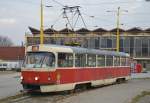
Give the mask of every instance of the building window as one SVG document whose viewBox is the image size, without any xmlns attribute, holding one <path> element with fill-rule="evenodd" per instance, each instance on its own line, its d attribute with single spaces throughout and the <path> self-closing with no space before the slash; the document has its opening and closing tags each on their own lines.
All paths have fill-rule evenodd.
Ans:
<svg viewBox="0 0 150 103">
<path fill-rule="evenodd" d="M 123 52 L 130 53 L 130 41 L 129 37 L 124 37 L 123 44 Z"/>
<path fill-rule="evenodd" d="M 150 55 L 150 37 L 149 40 L 149 47 L 148 45 L 149 53 L 149 57 Z"/>
<path fill-rule="evenodd" d="M 98 49 L 99 47 L 99 42 L 100 38 L 96 38 L 98 39 L 95 39 L 95 49 Z"/>
<path fill-rule="evenodd" d="M 112 41 L 112 48 L 116 48 L 116 38 L 113 38 Z"/>
<path fill-rule="evenodd" d="M 106 48 L 107 46 L 106 38 L 102 38 L 101 41 L 101 48 Z"/>
<path fill-rule="evenodd" d="M 142 48 L 142 56 L 144 57 L 148 56 L 148 48 Z"/>
<path fill-rule="evenodd" d="M 134 44 L 134 37 L 130 37 L 130 55 L 133 56 L 133 52 Z"/>
<path fill-rule="evenodd" d="M 124 37 L 123 47 L 126 48 L 124 47 L 129 48 L 130 46 L 130 39 L 128 37 Z"/>
<path fill-rule="evenodd" d="M 148 56 L 148 39 L 147 38 L 143 38 L 142 41 L 142 56 L 144 57 Z"/>
<path fill-rule="evenodd" d="M 107 39 L 107 48 L 112 48 L 112 40 L 111 39 Z"/>
<path fill-rule="evenodd" d="M 136 57 L 141 57 L 142 51 L 142 46 L 141 39 L 140 38 L 136 38 L 135 43 L 135 52 L 134 50 L 135 54 Z"/>
<path fill-rule="evenodd" d="M 130 48 L 128 48 L 124 47 L 124 51 L 125 53 L 129 53 L 130 55 Z"/>
<path fill-rule="evenodd" d="M 120 49 L 119 47 L 120 52 L 123 52 L 124 50 L 123 43 L 124 39 L 121 38 L 120 41 Z"/>
</svg>

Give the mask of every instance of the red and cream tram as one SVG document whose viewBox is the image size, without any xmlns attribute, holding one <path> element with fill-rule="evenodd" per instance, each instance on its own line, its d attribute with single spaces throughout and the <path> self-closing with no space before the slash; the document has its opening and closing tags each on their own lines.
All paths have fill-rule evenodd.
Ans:
<svg viewBox="0 0 150 103">
<path fill-rule="evenodd" d="M 92 49 L 88 49 L 79 47 L 61 46 L 55 45 L 48 45 L 42 44 L 44 45 L 39 45 L 29 46 L 27 49 L 26 57 L 24 65 L 21 71 L 21 77 L 22 81 L 21 82 L 25 90 L 28 90 L 44 92 L 52 92 L 59 91 L 72 90 L 76 88 L 77 86 L 81 85 L 85 85 L 96 86 L 109 84 L 122 80 L 128 80 L 130 77 L 130 72 L 129 55 L 125 53 L 120 52 L 108 51 Z"/>
</svg>

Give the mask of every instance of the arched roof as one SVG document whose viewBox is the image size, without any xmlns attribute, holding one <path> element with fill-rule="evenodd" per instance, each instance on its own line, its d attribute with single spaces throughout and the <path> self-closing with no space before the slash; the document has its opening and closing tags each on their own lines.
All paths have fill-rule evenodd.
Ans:
<svg viewBox="0 0 150 103">
<path fill-rule="evenodd" d="M 117 32 L 117 28 L 113 28 L 115 29 L 110 30 L 110 32 Z M 120 33 L 121 32 L 125 32 L 125 30 L 121 28 L 119 28 Z"/>
<path fill-rule="evenodd" d="M 57 31 L 51 28 L 48 28 L 44 30 L 44 33 L 47 34 L 51 35 L 52 34 L 56 33 Z"/>
<path fill-rule="evenodd" d="M 143 31 L 150 33 L 150 28 L 148 28 Z"/>
<path fill-rule="evenodd" d="M 76 30 L 76 33 L 81 34 L 85 34 L 91 32 L 91 31 L 85 28 L 81 28 L 81 29 Z"/>
<path fill-rule="evenodd" d="M 73 32 L 71 29 L 65 28 L 61 30 L 60 29 L 59 33 L 64 34 L 68 34 Z"/>
<path fill-rule="evenodd" d="M 63 34 L 75 33 L 82 34 L 87 34 L 92 32 L 95 33 L 110 32 L 117 32 L 117 28 L 115 28 L 111 30 L 109 30 L 109 31 L 103 28 L 98 28 L 94 30 L 90 30 L 85 28 L 77 29 L 79 30 L 74 31 L 68 28 L 63 28 L 65 29 L 59 30 L 60 31 L 50 28 L 48 28 L 44 30 L 45 35 L 46 34 L 50 34 L 49 35 L 56 33 Z M 131 28 L 127 30 L 121 29 L 123 28 L 119 28 L 119 31 L 122 32 L 135 33 L 139 33 L 146 32 L 150 33 L 150 28 L 148 28 L 144 30 L 138 27 L 133 27 L 135 28 Z M 29 26 L 29 29 L 34 36 L 37 35 L 41 34 L 40 33 L 40 30 Z"/>
<path fill-rule="evenodd" d="M 103 28 L 98 28 L 92 31 L 93 32 L 107 32 L 109 31 Z"/>
<path fill-rule="evenodd" d="M 30 32 L 34 35 L 39 35 L 40 34 L 40 30 L 34 28 L 29 26 L 28 29 L 29 27 Z"/>
<path fill-rule="evenodd" d="M 138 27 L 136 27 L 126 30 L 128 32 L 135 32 L 136 33 L 143 32 L 143 30 L 142 29 Z"/>
</svg>

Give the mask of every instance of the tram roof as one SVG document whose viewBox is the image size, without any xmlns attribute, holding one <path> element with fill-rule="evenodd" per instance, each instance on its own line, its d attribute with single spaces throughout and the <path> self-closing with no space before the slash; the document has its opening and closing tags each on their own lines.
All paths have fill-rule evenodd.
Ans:
<svg viewBox="0 0 150 103">
<path fill-rule="evenodd" d="M 100 50 L 96 49 L 92 49 L 79 47 L 66 46 L 60 45 L 45 44 L 43 44 L 42 47 L 47 48 L 51 48 L 52 51 L 57 52 L 62 52 L 75 53 L 79 53 L 79 54 L 83 53 L 87 54 L 85 53 L 92 54 L 106 55 L 119 56 L 129 56 L 129 54 L 127 53 L 122 52 L 110 51 L 103 50 L 99 49 Z M 30 48 L 32 47 L 30 46 L 29 46 Z M 39 46 L 41 45 L 36 45 Z"/>
</svg>

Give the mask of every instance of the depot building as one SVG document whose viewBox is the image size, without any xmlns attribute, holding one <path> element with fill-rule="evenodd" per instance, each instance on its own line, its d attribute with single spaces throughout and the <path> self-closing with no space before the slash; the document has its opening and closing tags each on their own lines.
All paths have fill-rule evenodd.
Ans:
<svg viewBox="0 0 150 103">
<path fill-rule="evenodd" d="M 25 49 L 26 48 L 22 47 L 17 46 L 19 47 L 14 46 L 16 47 L 12 46 L 14 47 L 0 47 L 0 70 L 16 70 L 21 69 L 22 64 L 24 60 L 25 54 Z"/>
<path fill-rule="evenodd" d="M 75 42 L 79 43 L 81 47 L 89 48 L 102 49 L 107 50 L 111 50 L 115 51 L 116 49 L 116 33 L 117 29 L 115 28 L 111 30 L 107 30 L 102 28 L 98 28 L 94 30 L 91 30 L 83 28 L 73 31 L 67 28 L 65 28 L 61 30 L 57 30 L 49 28 L 48 28 L 44 30 L 44 43 L 47 44 L 53 44 L 64 45 L 67 43 L 71 42 Z M 124 52 L 129 53 L 132 58 L 133 56 L 133 59 L 142 64 L 143 68 L 148 69 L 150 69 L 150 28 L 144 29 L 144 30 L 140 28 L 134 27 L 136 28 L 131 28 L 127 30 L 122 29 L 118 29 L 120 30 L 120 52 Z M 37 44 L 41 43 L 40 42 L 40 32 L 39 30 L 32 27 L 29 27 L 30 32 L 26 33 L 26 46 Z"/>
</svg>

